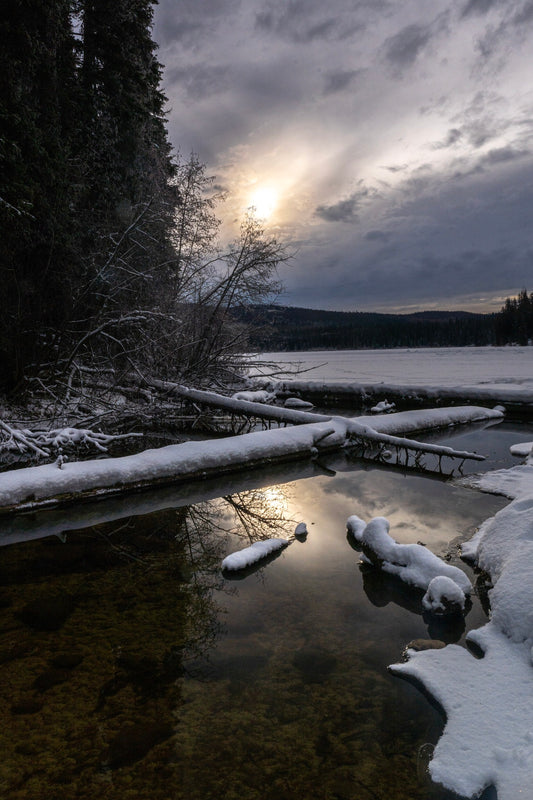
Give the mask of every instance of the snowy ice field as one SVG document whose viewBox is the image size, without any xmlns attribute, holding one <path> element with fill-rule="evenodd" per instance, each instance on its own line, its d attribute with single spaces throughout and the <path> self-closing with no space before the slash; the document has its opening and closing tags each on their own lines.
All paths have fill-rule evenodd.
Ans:
<svg viewBox="0 0 533 800">
<path fill-rule="evenodd" d="M 364 350 L 316 351 L 262 353 L 257 360 L 273 362 L 280 365 L 301 364 L 302 368 L 309 371 L 305 373 L 305 380 L 342 381 L 364 383 L 395 383 L 404 385 L 477 386 L 500 386 L 530 389 L 533 395 L 533 347 L 502 347 L 428 348 L 418 349 Z"/>
</svg>

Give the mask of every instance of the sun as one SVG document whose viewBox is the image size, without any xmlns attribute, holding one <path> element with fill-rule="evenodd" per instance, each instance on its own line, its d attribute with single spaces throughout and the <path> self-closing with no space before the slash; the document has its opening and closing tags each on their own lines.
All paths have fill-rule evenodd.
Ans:
<svg viewBox="0 0 533 800">
<path fill-rule="evenodd" d="M 278 203 L 278 194 L 274 188 L 267 186 L 262 186 L 255 189 L 252 193 L 250 197 L 249 207 L 253 209 L 258 218 L 263 219 L 267 219 L 272 215 L 276 208 Z"/>
</svg>

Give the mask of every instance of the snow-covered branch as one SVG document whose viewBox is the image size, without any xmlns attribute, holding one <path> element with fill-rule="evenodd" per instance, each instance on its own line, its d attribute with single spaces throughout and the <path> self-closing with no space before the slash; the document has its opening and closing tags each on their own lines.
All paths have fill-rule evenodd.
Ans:
<svg viewBox="0 0 533 800">
<path fill-rule="evenodd" d="M 107 447 L 111 442 L 132 437 L 143 436 L 139 433 L 133 433 L 114 435 L 97 432 L 87 429 L 68 427 L 46 431 L 42 430 L 17 429 L 0 420 L 0 430 L 7 434 L 7 438 L 0 441 L 0 450 L 16 450 L 20 452 L 31 451 L 42 457 L 48 458 L 54 452 L 60 452 L 64 449 L 73 449 L 79 447 L 94 448 L 101 452 L 107 452 Z"/>
</svg>

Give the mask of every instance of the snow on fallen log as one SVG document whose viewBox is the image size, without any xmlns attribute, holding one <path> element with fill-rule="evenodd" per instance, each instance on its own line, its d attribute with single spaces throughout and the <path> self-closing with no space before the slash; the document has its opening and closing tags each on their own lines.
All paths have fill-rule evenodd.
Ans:
<svg viewBox="0 0 533 800">
<path fill-rule="evenodd" d="M 269 463 L 311 456 L 317 451 L 342 447 L 346 440 L 346 428 L 326 420 L 327 423 L 295 426 L 283 429 L 257 432 L 221 439 L 183 443 L 150 450 L 124 457 L 64 463 L 61 469 L 52 464 L 8 471 L 0 474 L 0 511 L 4 512 L 69 502 L 79 498 L 161 485 L 198 478 L 202 478 L 240 469 L 261 466 Z"/>
<path fill-rule="evenodd" d="M 519 385 L 505 384 L 498 384 L 491 386 L 466 384 L 454 386 L 439 384 L 432 385 L 391 383 L 387 382 L 362 383 L 349 381 L 285 380 L 276 383 L 274 387 L 277 395 L 300 394 L 315 397 L 356 398 L 363 400 L 379 395 L 385 395 L 398 399 L 450 402 L 497 403 L 504 403 L 510 406 L 522 407 L 526 410 L 531 410 L 533 406 L 530 388 Z"/>
<path fill-rule="evenodd" d="M 447 563 L 430 551 L 427 547 L 417 544 L 399 544 L 389 534 L 390 523 L 383 517 L 376 517 L 367 524 L 354 514 L 347 521 L 347 528 L 361 548 L 368 561 L 385 572 L 397 576 L 403 581 L 426 592 L 423 601 L 424 607 L 438 613 L 454 612 L 464 609 L 465 596 L 471 593 L 472 587 L 467 575 L 459 568 Z M 434 581 L 443 576 L 445 581 Z"/>
<path fill-rule="evenodd" d="M 270 555 L 288 546 L 289 541 L 281 538 L 274 538 L 266 540 L 258 541 L 245 548 L 228 555 L 222 562 L 222 570 L 235 571 L 247 568 Z"/>
<path fill-rule="evenodd" d="M 258 390 L 256 391 L 241 391 L 232 395 L 232 399 L 238 400 L 242 400 L 250 402 L 269 403 L 273 402 L 276 398 L 275 393 L 272 393 L 265 390 Z"/>
<path fill-rule="evenodd" d="M 354 419 L 323 415 L 240 400 L 159 381 L 158 387 L 213 406 L 225 407 L 239 413 L 253 414 L 292 423 L 290 427 L 201 442 L 186 442 L 119 458 L 32 467 L 0 474 L 0 513 L 4 513 L 60 503 L 65 504 L 79 498 L 163 485 L 263 465 L 267 463 L 315 456 L 320 450 L 329 450 L 360 443 L 381 447 L 385 444 L 420 453 L 427 453 L 454 458 L 484 460 L 482 455 L 395 436 L 378 428 L 394 431 L 394 417 L 398 429 L 403 432 L 420 428 L 442 427 L 443 423 L 458 424 L 481 419 L 502 418 L 499 412 L 468 407 L 393 414 L 386 418 L 361 417 Z"/>
</svg>

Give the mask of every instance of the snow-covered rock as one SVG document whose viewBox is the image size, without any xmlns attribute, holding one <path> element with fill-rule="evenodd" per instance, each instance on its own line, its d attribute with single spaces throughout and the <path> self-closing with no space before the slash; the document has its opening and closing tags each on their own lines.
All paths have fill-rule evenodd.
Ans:
<svg viewBox="0 0 533 800">
<path fill-rule="evenodd" d="M 269 540 L 257 541 L 250 546 L 229 555 L 222 561 L 222 569 L 231 571 L 243 569 L 252 565 L 269 555 L 284 548 L 289 544 L 288 540 L 280 538 L 267 539 Z"/>
<path fill-rule="evenodd" d="M 510 447 L 510 452 L 513 456 L 525 458 L 531 454 L 533 446 L 533 442 L 516 443 Z"/>
<path fill-rule="evenodd" d="M 460 613 L 464 611 L 465 603 L 465 594 L 453 579 L 440 574 L 432 579 L 422 600 L 422 604 L 425 610 L 438 615 L 444 615 Z"/>
<path fill-rule="evenodd" d="M 305 522 L 300 522 L 296 527 L 294 533 L 296 537 L 303 537 L 307 535 L 308 531 L 307 526 Z"/>
<path fill-rule="evenodd" d="M 313 403 L 304 400 L 298 397 L 288 397 L 284 402 L 284 407 L 289 408 L 298 408 L 305 409 L 313 407 Z"/>
<path fill-rule="evenodd" d="M 422 545 L 416 544 L 399 544 L 389 534 L 389 521 L 382 517 L 376 517 L 367 524 L 355 515 L 347 519 L 347 528 L 361 546 L 365 555 L 373 565 L 390 574 L 395 575 L 405 582 L 418 588 L 427 591 L 434 578 L 443 576 L 455 584 L 463 596 L 471 593 L 472 587 L 467 575 L 459 568 L 447 563 Z M 434 589 L 437 591 L 438 583 Z M 459 596 L 456 591 L 455 597 Z"/>
<path fill-rule="evenodd" d="M 388 401 L 388 400 L 384 399 L 371 408 L 371 413 L 376 414 L 388 413 L 392 412 L 395 408 L 395 404 Z"/>
</svg>

